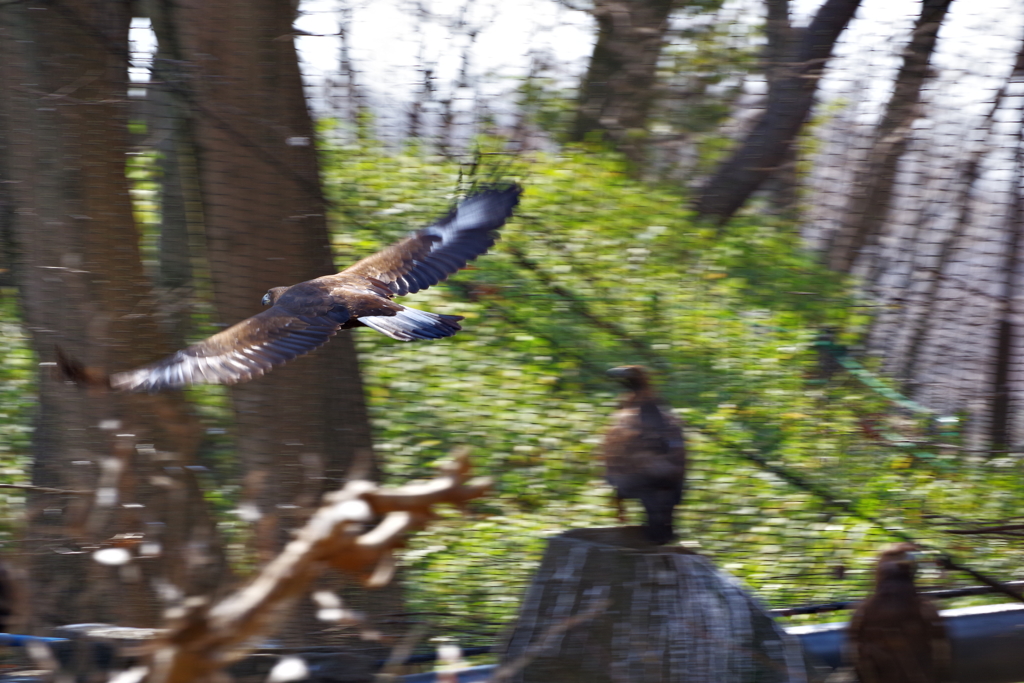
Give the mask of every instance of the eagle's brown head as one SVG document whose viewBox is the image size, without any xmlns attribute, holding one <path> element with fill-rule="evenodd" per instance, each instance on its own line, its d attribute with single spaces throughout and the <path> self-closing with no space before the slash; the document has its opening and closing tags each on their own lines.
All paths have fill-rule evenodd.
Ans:
<svg viewBox="0 0 1024 683">
<path fill-rule="evenodd" d="M 889 579 L 913 580 L 917 570 L 917 565 L 914 552 L 919 549 L 913 543 L 899 543 L 884 550 L 879 556 L 876 572 L 876 581 L 880 582 Z"/>
<path fill-rule="evenodd" d="M 262 305 L 266 306 L 270 306 L 274 305 L 283 293 L 289 289 L 289 287 L 280 287 L 271 288 L 262 299 Z"/>
<path fill-rule="evenodd" d="M 649 378 L 649 373 L 645 367 L 637 365 L 630 365 L 613 368 L 607 371 L 608 376 L 619 381 L 629 389 L 635 391 L 640 391 L 649 387 L 650 383 Z"/>
</svg>

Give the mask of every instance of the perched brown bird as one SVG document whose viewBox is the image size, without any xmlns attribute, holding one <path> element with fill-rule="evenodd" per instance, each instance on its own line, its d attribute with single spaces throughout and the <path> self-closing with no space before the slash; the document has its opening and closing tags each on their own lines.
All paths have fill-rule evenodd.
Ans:
<svg viewBox="0 0 1024 683">
<path fill-rule="evenodd" d="M 674 538 L 672 527 L 674 508 L 681 500 L 686 476 L 686 449 L 680 420 L 661 401 L 651 387 L 647 370 L 639 366 L 625 366 L 609 370 L 607 374 L 623 383 L 629 391 L 622 398 L 605 435 L 602 448 L 607 480 L 615 490 L 615 501 L 620 522 L 624 520 L 622 501 L 626 499 L 639 499 L 646 510 L 648 536 L 654 543 L 663 544 Z"/>
<path fill-rule="evenodd" d="M 917 549 L 912 543 L 901 543 L 887 549 L 880 554 L 877 566 L 874 593 L 859 606 L 851 621 L 849 632 L 849 650 L 854 668 L 861 683 L 936 683 L 948 680 L 951 663 L 951 648 L 942 618 L 931 602 L 917 593 L 914 582 L 917 566 L 912 552 Z"/>
<path fill-rule="evenodd" d="M 58 365 L 65 379 L 86 384 L 103 384 L 117 390 L 154 392 L 197 384 L 235 384 L 259 377 L 276 366 L 321 347 L 339 330 L 364 325 L 400 341 L 444 338 L 455 334 L 463 317 L 425 312 L 396 303 L 392 298 L 414 293 L 441 282 L 494 245 L 498 229 L 509 219 L 522 191 L 517 184 L 490 186 L 466 198 L 457 208 L 431 225 L 334 275 L 328 275 L 287 287 L 274 287 L 262 299 L 268 309 L 225 330 L 168 357 L 130 371 L 107 375 L 83 367 L 58 352 Z"/>
</svg>

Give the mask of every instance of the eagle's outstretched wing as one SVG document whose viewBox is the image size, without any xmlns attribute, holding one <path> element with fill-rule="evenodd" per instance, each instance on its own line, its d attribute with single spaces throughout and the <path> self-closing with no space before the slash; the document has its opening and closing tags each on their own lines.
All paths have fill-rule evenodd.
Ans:
<svg viewBox="0 0 1024 683">
<path fill-rule="evenodd" d="M 133 392 L 155 392 L 197 384 L 236 384 L 261 376 L 274 367 L 319 348 L 342 326 L 335 318 L 328 315 L 314 316 L 296 315 L 278 306 L 274 306 L 227 329 L 158 361 L 129 371 L 111 374 L 109 383 L 112 389 Z"/>
<path fill-rule="evenodd" d="M 264 299 L 272 307 L 221 332 L 151 364 L 110 375 L 86 368 L 58 352 L 58 365 L 64 378 L 78 383 L 107 386 L 116 390 L 154 392 L 203 383 L 237 384 L 265 374 L 269 369 L 319 348 L 340 329 L 362 324 L 401 341 L 435 339 L 450 336 L 460 329 L 459 317 L 416 310 L 391 301 L 392 297 L 412 293 L 442 281 L 493 246 L 499 229 L 511 215 L 522 190 L 517 184 L 488 187 L 470 197 L 438 222 L 340 272 L 286 287 L 273 288 Z"/>
<path fill-rule="evenodd" d="M 487 188 L 469 197 L 442 219 L 344 270 L 343 274 L 357 274 L 384 282 L 396 297 L 414 293 L 443 281 L 494 245 L 497 238 L 497 231 L 506 221 L 517 204 L 522 190 L 518 185 L 510 184 L 504 186 Z"/>
</svg>

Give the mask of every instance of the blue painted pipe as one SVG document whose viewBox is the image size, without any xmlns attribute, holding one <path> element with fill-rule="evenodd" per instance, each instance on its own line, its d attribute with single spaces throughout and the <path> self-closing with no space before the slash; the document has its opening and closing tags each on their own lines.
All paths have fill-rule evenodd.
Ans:
<svg viewBox="0 0 1024 683">
<path fill-rule="evenodd" d="M 941 611 L 952 639 L 954 678 L 961 683 L 1016 683 L 1024 680 L 1024 604 L 1010 603 Z M 800 639 L 802 647 L 812 661 L 833 669 L 841 665 L 847 622 L 790 627 L 785 630 Z M 0 633 L 0 646 L 21 647 L 32 641 L 50 644 L 71 642 L 68 639 Z M 496 667 L 492 665 L 468 667 L 457 673 L 459 683 L 475 683 L 486 680 Z M 434 683 L 437 674 L 429 672 L 402 677 L 403 683 Z"/>
<path fill-rule="evenodd" d="M 481 665 L 483 666 L 468 667 L 457 672 L 457 679 L 458 683 L 482 683 L 488 680 L 497 667 L 494 665 Z M 427 673 L 414 674 L 403 676 L 399 679 L 404 683 L 435 683 L 437 676 L 437 672 L 425 672 Z"/>
<path fill-rule="evenodd" d="M 55 643 L 60 643 L 69 642 L 68 639 L 62 638 L 46 637 L 12 634 L 0 633 L 0 646 L 13 647 L 22 647 L 30 642 Z"/>
<path fill-rule="evenodd" d="M 952 642 L 953 653 L 954 679 L 963 683 L 1014 683 L 1024 680 L 1024 604 L 1009 603 L 941 611 Z M 840 666 L 847 622 L 788 628 L 788 632 L 799 637 L 806 653 L 819 662 L 833 669 Z"/>
</svg>

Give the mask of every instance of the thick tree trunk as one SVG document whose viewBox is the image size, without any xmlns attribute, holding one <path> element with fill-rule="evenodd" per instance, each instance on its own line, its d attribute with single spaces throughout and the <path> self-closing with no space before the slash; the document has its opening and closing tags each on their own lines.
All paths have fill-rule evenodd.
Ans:
<svg viewBox="0 0 1024 683">
<path fill-rule="evenodd" d="M 674 0 L 635 0 L 624 2 L 599 0 L 594 3 L 593 13 L 598 23 L 598 36 L 587 73 L 583 82 L 574 125 L 571 135 L 572 139 L 579 141 L 596 132 L 604 133 L 635 164 L 641 164 L 648 112 L 654 100 L 657 66 Z"/>
<path fill-rule="evenodd" d="M 1005 98 L 1010 83 L 1006 83 L 997 93 L 981 126 L 985 136 L 982 141 L 958 167 L 954 175 L 958 180 L 959 188 L 951 205 L 956 207 L 956 220 L 951 229 L 942 237 L 939 252 L 927 266 L 919 266 L 909 273 L 902 289 L 909 291 L 912 285 L 911 279 L 919 276 L 920 271 L 928 271 L 928 278 L 920 295 L 920 304 L 915 307 L 907 307 L 909 315 L 904 324 L 909 331 L 907 349 L 904 355 L 902 367 L 894 374 L 906 382 L 905 391 L 911 395 L 916 391 L 917 377 L 923 358 L 926 339 L 933 330 L 934 316 L 938 314 L 936 307 L 949 264 L 963 243 L 974 216 L 975 189 L 980 177 L 983 158 L 991 151 L 992 143 L 987 139 L 991 136 L 995 117 Z M 1017 55 L 1016 65 L 1010 80 L 1014 79 L 1013 74 L 1024 74 L 1024 45 Z M 928 229 L 929 225 L 922 225 L 922 229 Z"/>
<path fill-rule="evenodd" d="M 1007 241 L 1002 269 L 1004 279 L 999 304 L 999 321 L 996 328 L 995 350 L 991 378 L 989 441 L 991 448 L 998 451 L 1010 447 L 1013 430 L 1015 394 L 1012 384 L 1020 353 L 1018 311 L 1015 302 L 1021 286 L 1020 263 L 1020 251 L 1024 243 L 1024 151 L 1024 106 L 1018 108 L 1018 126 L 1017 147 L 1014 162 L 1012 194 L 1007 220 Z"/>
<path fill-rule="evenodd" d="M 209 266 L 219 323 L 227 326 L 262 310 L 261 299 L 267 290 L 335 272 L 319 179 L 313 126 L 304 95 L 292 33 L 294 4 L 272 0 L 188 0 L 164 3 L 192 75 L 190 100 L 199 156 Z M 351 332 L 341 332 L 321 349 L 256 380 L 232 388 L 236 446 L 245 470 L 243 506 L 254 513 L 260 560 L 269 560 L 316 506 L 322 493 L 342 481 L 356 456 L 370 453 L 371 434 Z"/>
<path fill-rule="evenodd" d="M 700 215 L 713 218 L 724 224 L 784 161 L 812 107 L 820 78 L 836 42 L 859 6 L 861 0 L 828 0 L 820 8 L 809 26 L 797 31 L 784 72 L 771 83 L 766 109 L 755 126 L 730 157 L 718 169 L 701 191 L 695 206 Z"/>
<path fill-rule="evenodd" d="M 650 545 L 640 527 L 573 530 L 552 538 L 524 602 L 506 648 L 499 680 L 571 683 L 678 681 L 716 683 L 804 681 L 805 677 L 799 647 L 732 578 L 716 569 L 707 558 L 678 547 Z"/>
<path fill-rule="evenodd" d="M 1008 94 L 1011 85 L 1024 76 L 1024 44 L 1017 53 L 1014 67 L 1006 82 L 997 92 L 981 125 L 985 137 L 958 167 L 954 177 L 959 179 L 960 187 L 952 204 L 956 209 L 956 220 L 952 228 L 942 237 L 940 250 L 928 266 L 929 276 L 915 310 L 908 307 L 915 315 L 906 324 L 910 331 L 909 339 L 902 366 L 896 374 L 906 382 L 908 393 L 915 390 L 920 365 L 925 365 L 923 357 L 927 339 L 931 333 L 938 300 L 950 261 L 963 246 L 965 237 L 974 217 L 977 184 L 981 175 L 982 162 L 993 146 L 989 139 L 992 134 L 995 118 Z M 989 433 L 1001 442 L 1007 438 L 1005 416 L 1007 405 L 995 410 L 1004 413 L 1002 433 Z M 1010 215 L 1009 226 L 1011 232 L 1018 230 L 1019 216 Z M 910 289 L 909 277 L 917 277 L 923 266 L 909 273 L 905 289 Z M 1019 211 L 1019 196 L 1011 207 L 1011 215 Z M 1009 297 L 1014 291 L 1013 286 L 1007 282 Z M 1004 342 L 996 341 L 996 355 Z M 997 362 L 994 374 L 1000 376 Z M 1005 307 L 1009 302 L 1004 301 L 999 304 Z M 1001 421 L 993 419 L 993 426 Z M 1003 345 L 1008 352 L 1011 347 Z"/>
<path fill-rule="evenodd" d="M 125 167 L 129 145 L 127 123 L 127 33 L 130 16 L 128 3 L 64 0 L 31 6 L 15 3 L 0 11 L 0 80 L 2 119 L 0 168 L 13 208 L 10 229 L 18 254 L 17 275 L 28 329 L 41 360 L 51 361 L 56 343 L 90 365 L 118 369 L 146 361 L 170 349 L 154 324 L 154 301 L 142 271 Z M 214 528 L 190 469 L 201 433 L 180 396 L 89 395 L 42 373 L 39 386 L 39 414 L 34 435 L 34 484 L 89 493 L 34 493 L 29 496 L 27 539 L 36 622 L 44 625 L 103 620 L 141 626 L 156 624 L 162 605 L 154 590 L 159 583 L 186 592 L 208 592 L 225 570 Z M 113 545 L 126 546 L 135 560 L 118 568 L 93 562 L 91 551 Z"/>
<path fill-rule="evenodd" d="M 765 31 L 767 42 L 764 50 L 762 62 L 766 79 L 770 87 L 786 75 L 786 60 L 794 40 L 795 33 L 790 21 L 789 0 L 766 0 L 767 13 Z M 796 214 L 799 202 L 799 179 L 797 171 L 797 151 L 794 146 L 790 146 L 780 160 L 774 171 L 765 181 L 764 190 L 768 198 L 771 209 L 775 214 L 792 216 Z"/>
<path fill-rule="evenodd" d="M 221 324 L 230 325 L 262 310 L 261 299 L 270 287 L 287 285 L 335 272 L 319 181 L 312 123 L 307 109 L 291 33 L 292 5 L 268 0 L 198 0 L 177 4 L 173 21 L 193 69 L 195 119 L 203 189 L 207 247 L 216 306 Z M 317 501 L 328 477 L 335 484 L 342 479 L 357 450 L 370 448 L 368 420 L 351 335 L 343 332 L 321 349 L 255 381 L 233 388 L 239 453 L 248 465 L 248 493 L 266 518 L 283 518 L 273 527 L 292 528 Z M 283 535 L 265 549 L 272 553 Z"/>
<path fill-rule="evenodd" d="M 845 272 L 850 271 L 862 249 L 876 242 L 890 206 L 898 163 L 906 148 L 912 124 L 918 116 L 923 86 L 929 74 L 929 64 L 937 42 L 937 35 L 952 0 L 924 0 L 909 43 L 904 52 L 903 64 L 897 76 L 894 90 L 875 135 L 873 145 L 863 166 L 855 175 L 843 224 L 834 236 L 827 250 L 828 263 L 831 268 Z"/>
<path fill-rule="evenodd" d="M 135 7 L 150 18 L 157 38 L 157 46 L 150 84 L 147 88 L 146 106 L 147 142 L 158 153 L 160 214 L 158 267 L 155 278 L 165 315 L 161 327 L 174 341 L 175 347 L 182 348 L 192 334 L 193 305 L 198 290 L 209 288 L 203 263 L 205 237 L 202 220 L 202 202 L 192 118 L 189 114 L 188 92 L 184 85 L 187 81 L 187 69 L 178 39 L 168 15 L 171 9 L 164 0 L 142 0 Z"/>
</svg>

